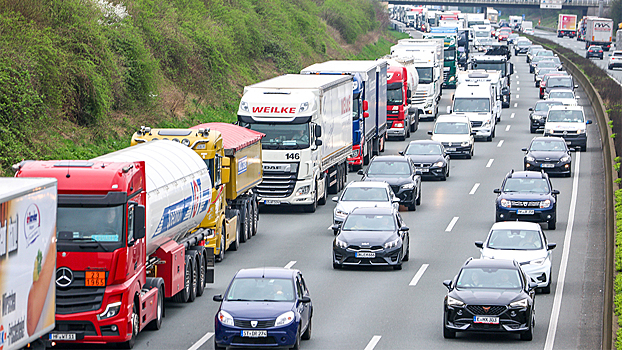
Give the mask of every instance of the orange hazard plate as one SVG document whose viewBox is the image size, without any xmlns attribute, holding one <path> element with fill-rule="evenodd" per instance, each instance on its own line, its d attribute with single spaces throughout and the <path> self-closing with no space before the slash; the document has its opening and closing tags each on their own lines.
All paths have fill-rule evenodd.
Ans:
<svg viewBox="0 0 622 350">
<path fill-rule="evenodd" d="M 105 271 L 86 271 L 85 274 L 85 286 L 93 286 L 98 287 L 105 286 Z"/>
</svg>

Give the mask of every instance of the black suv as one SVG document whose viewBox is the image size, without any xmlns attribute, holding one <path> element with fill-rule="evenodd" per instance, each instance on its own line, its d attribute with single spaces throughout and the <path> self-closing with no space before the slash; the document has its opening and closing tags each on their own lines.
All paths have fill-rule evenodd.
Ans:
<svg viewBox="0 0 622 350">
<path fill-rule="evenodd" d="M 358 175 L 363 175 L 362 181 L 383 181 L 388 183 L 391 187 L 394 193 L 400 199 L 400 204 L 405 206 L 411 211 L 416 211 L 416 205 L 421 205 L 421 171 L 416 170 L 415 165 L 408 156 L 375 156 L 371 161 L 367 169 L 358 171 Z"/>
<path fill-rule="evenodd" d="M 447 280 L 442 283 L 449 289 L 444 301 L 443 334 L 445 338 L 454 338 L 457 332 L 490 332 L 519 334 L 522 340 L 532 341 L 535 322 L 534 300 L 537 283 L 528 278 L 517 261 L 498 259 L 470 259 L 465 262 L 460 271 L 452 280 Z"/>
<path fill-rule="evenodd" d="M 535 222 L 546 222 L 548 225 L 548 229 L 554 230 L 556 227 L 556 202 L 559 191 L 552 189 L 552 185 L 547 174 L 542 171 L 516 171 L 511 170 L 506 176 L 500 189 L 494 189 L 493 193 L 497 193 L 495 222 L 517 220 Z"/>
</svg>

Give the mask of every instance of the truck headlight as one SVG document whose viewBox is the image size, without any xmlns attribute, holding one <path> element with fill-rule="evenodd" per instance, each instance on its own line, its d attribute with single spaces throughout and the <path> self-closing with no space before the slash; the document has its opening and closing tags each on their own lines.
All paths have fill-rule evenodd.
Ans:
<svg viewBox="0 0 622 350">
<path fill-rule="evenodd" d="M 97 320 L 102 320 L 110 318 L 115 316 L 119 313 L 121 306 L 121 302 L 119 301 L 120 302 L 115 302 L 107 305 L 105 310 L 101 314 L 97 315 Z"/>
<path fill-rule="evenodd" d="M 351 158 L 355 158 L 359 156 L 360 154 L 360 149 L 356 149 L 352 151 Z"/>
<path fill-rule="evenodd" d="M 249 112 L 249 110 L 248 103 L 244 101 L 241 101 L 240 105 L 240 109 L 244 111 Z"/>
<path fill-rule="evenodd" d="M 310 185 L 306 185 L 298 189 L 296 193 L 297 196 L 304 195 L 308 194 L 310 191 Z"/>
<path fill-rule="evenodd" d="M 307 111 L 309 108 L 309 104 L 308 102 L 305 102 L 301 103 L 301 104 L 299 108 L 299 113 L 301 113 Z"/>
<path fill-rule="evenodd" d="M 542 208 L 546 208 L 550 207 L 551 203 L 551 200 L 548 199 L 540 202 L 540 206 L 538 207 Z"/>
<path fill-rule="evenodd" d="M 482 125 L 482 127 L 489 127 L 491 124 L 491 120 L 489 119 L 490 120 L 486 120 Z"/>
<path fill-rule="evenodd" d="M 506 199 L 501 199 L 500 202 L 501 207 L 508 208 L 512 207 L 511 206 L 511 201 L 510 201 Z"/>
<path fill-rule="evenodd" d="M 225 311 L 222 310 L 218 312 L 217 317 L 221 324 L 230 326 L 234 326 L 234 322 L 233 318 L 230 314 Z"/>
</svg>

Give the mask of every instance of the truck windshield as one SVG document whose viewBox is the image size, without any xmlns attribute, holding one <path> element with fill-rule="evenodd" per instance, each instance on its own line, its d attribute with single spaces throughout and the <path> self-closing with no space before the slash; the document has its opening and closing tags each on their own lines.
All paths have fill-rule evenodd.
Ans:
<svg viewBox="0 0 622 350">
<path fill-rule="evenodd" d="M 487 38 L 491 36 L 491 33 L 488 31 L 476 31 L 475 33 L 475 37 L 482 38 Z"/>
<path fill-rule="evenodd" d="M 506 63 L 504 62 L 478 62 L 476 63 L 476 67 L 477 69 L 490 70 L 496 70 L 501 71 L 501 76 L 506 76 Z"/>
<path fill-rule="evenodd" d="M 454 106 L 453 110 L 456 112 L 490 112 L 490 100 L 486 98 L 455 98 L 454 102 Z"/>
<path fill-rule="evenodd" d="M 447 61 L 453 61 L 455 60 L 456 52 L 455 47 L 453 48 L 446 48 L 444 51 L 444 60 Z"/>
<path fill-rule="evenodd" d="M 310 137 L 309 124 L 279 124 L 275 123 L 263 124 L 253 123 L 249 125 L 251 129 L 265 134 L 266 135 L 262 140 L 262 149 L 305 149 L 309 147 L 310 143 Z"/>
<path fill-rule="evenodd" d="M 390 105 L 402 105 L 403 103 L 403 90 L 401 86 L 396 89 L 388 89 L 387 92 L 387 104 Z"/>
<path fill-rule="evenodd" d="M 125 205 L 121 205 L 110 207 L 58 207 L 57 216 L 57 236 L 60 244 L 64 243 L 73 242 L 84 244 L 88 244 L 88 242 L 115 243 L 121 243 L 124 236 L 123 231 L 125 220 Z M 99 248 L 97 246 L 85 248 Z"/>
<path fill-rule="evenodd" d="M 433 82 L 433 68 L 431 67 L 416 67 L 419 77 L 419 84 L 429 84 Z"/>
</svg>

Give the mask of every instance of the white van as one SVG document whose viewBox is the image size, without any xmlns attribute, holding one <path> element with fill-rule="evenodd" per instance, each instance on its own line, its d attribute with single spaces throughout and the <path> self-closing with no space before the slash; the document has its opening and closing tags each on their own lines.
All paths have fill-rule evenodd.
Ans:
<svg viewBox="0 0 622 350">
<path fill-rule="evenodd" d="M 503 87 L 505 83 L 500 71 L 489 71 L 481 69 L 475 70 L 458 71 L 457 85 L 472 83 L 480 84 L 489 83 L 493 88 L 493 93 L 495 97 L 494 109 L 493 112 L 496 117 L 496 123 L 500 122 L 503 105 L 502 97 L 503 95 Z"/>
<path fill-rule="evenodd" d="M 553 106 L 549 109 L 544 127 L 544 136 L 555 136 L 564 138 L 569 148 L 580 148 L 581 151 L 586 151 L 587 141 L 587 135 L 586 130 L 588 124 L 591 124 L 591 120 L 586 120 L 583 107 L 579 106 L 567 106 Z"/>
<path fill-rule="evenodd" d="M 452 107 L 448 107 L 448 112 L 456 115 L 465 116 L 470 120 L 473 131 L 476 132 L 476 137 L 486 138 L 486 141 L 492 141 L 495 136 L 496 124 L 500 110 L 497 98 L 494 90 L 491 84 L 486 82 L 472 83 L 458 85 L 452 99 Z"/>
<path fill-rule="evenodd" d="M 472 158 L 474 150 L 474 136 L 475 132 L 472 131 L 470 120 L 466 116 L 444 115 L 437 117 L 433 130 L 428 132 L 432 140 L 441 142 L 445 148 L 447 154 L 453 156 L 464 155 L 468 159 Z"/>
</svg>

